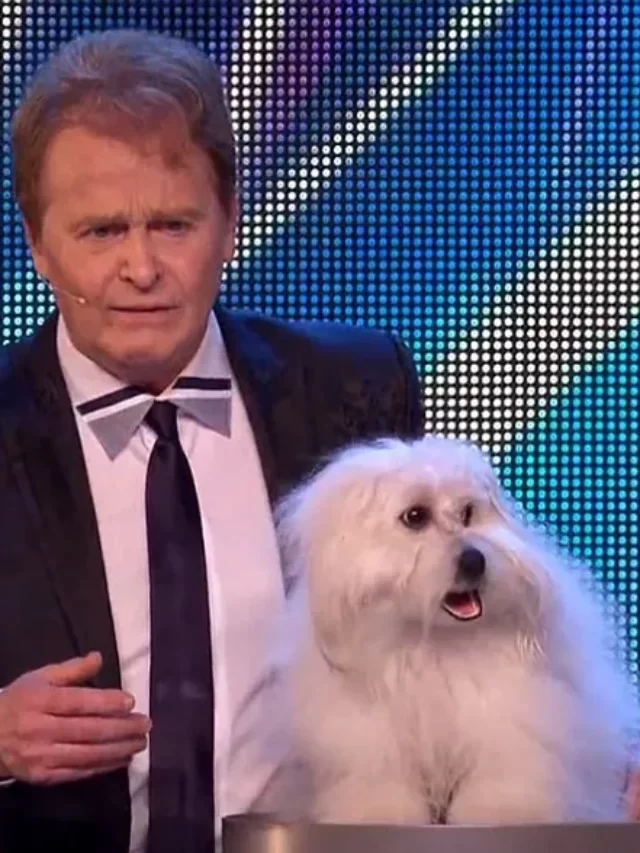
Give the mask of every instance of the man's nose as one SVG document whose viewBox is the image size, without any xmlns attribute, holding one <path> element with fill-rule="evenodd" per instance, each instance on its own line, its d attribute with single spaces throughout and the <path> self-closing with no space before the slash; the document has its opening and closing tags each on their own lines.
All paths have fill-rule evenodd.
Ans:
<svg viewBox="0 0 640 853">
<path fill-rule="evenodd" d="M 160 277 L 160 264 L 155 252 L 152 236 L 145 232 L 131 231 L 123 247 L 121 271 L 122 276 L 140 289 L 146 290 L 152 288 Z"/>
</svg>

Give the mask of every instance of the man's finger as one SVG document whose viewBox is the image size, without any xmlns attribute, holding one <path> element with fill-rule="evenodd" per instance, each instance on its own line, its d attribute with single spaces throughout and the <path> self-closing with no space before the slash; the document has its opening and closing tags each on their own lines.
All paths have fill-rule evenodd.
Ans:
<svg viewBox="0 0 640 853">
<path fill-rule="evenodd" d="M 130 695 L 120 690 L 83 687 L 54 687 L 46 690 L 41 699 L 39 705 L 39 711 L 55 716 L 70 717 L 93 716 L 97 717 L 120 716 L 129 714 L 134 706 L 134 700 Z"/>
<path fill-rule="evenodd" d="M 65 686 L 85 684 L 97 675 L 102 667 L 102 657 L 100 652 L 93 651 L 83 657 L 72 658 L 60 663 L 47 665 L 37 671 L 49 684 L 56 686 Z"/>
<path fill-rule="evenodd" d="M 58 744 L 52 748 L 48 763 L 52 771 L 57 770 L 85 770 L 89 771 L 109 765 L 127 762 L 136 754 L 144 750 L 147 745 L 147 737 L 138 737 L 114 743 L 85 745 L 81 744 Z"/>
<path fill-rule="evenodd" d="M 60 744 L 93 744 L 118 742 L 146 736 L 151 728 L 149 718 L 142 714 L 134 713 L 126 716 L 96 717 L 89 716 L 73 717 L 49 717 L 41 732 L 53 742 Z"/>
<path fill-rule="evenodd" d="M 90 778 L 94 776 L 108 773 L 120 769 L 128 767 L 130 760 L 114 762 L 108 762 L 97 766 L 89 770 L 82 770 L 66 768 L 50 771 L 46 779 L 41 784 L 53 785 Z"/>
</svg>

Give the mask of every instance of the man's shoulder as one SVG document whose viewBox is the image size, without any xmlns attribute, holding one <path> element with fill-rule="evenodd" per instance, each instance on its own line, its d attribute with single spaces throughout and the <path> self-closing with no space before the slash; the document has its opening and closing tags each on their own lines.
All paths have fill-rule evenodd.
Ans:
<svg viewBox="0 0 640 853">
<path fill-rule="evenodd" d="M 367 363 L 398 358 L 397 341 L 390 333 L 382 330 L 333 321 L 284 319 L 249 311 L 232 310 L 228 312 L 235 322 L 247 329 L 283 356 L 294 354 L 296 358 L 326 361 L 327 363 L 349 361 L 356 363 Z"/>
<path fill-rule="evenodd" d="M 32 339 L 28 338 L 20 341 L 7 344 L 0 347 L 0 410 L 4 412 L 17 404 L 23 397 L 26 390 L 26 383 L 24 373 L 24 367 Z"/>
<path fill-rule="evenodd" d="M 54 394 L 61 381 L 56 354 L 56 323 L 55 316 L 49 318 L 31 334 L 18 341 L 0 347 L 0 414 L 5 420 L 13 414 L 22 419 L 29 416 L 40 397 Z"/>
</svg>

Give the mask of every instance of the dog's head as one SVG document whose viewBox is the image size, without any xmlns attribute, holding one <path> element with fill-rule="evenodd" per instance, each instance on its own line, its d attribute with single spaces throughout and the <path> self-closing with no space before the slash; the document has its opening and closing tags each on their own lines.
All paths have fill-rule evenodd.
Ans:
<svg viewBox="0 0 640 853">
<path fill-rule="evenodd" d="M 476 447 L 458 440 L 429 436 L 409 444 L 393 438 L 341 451 L 318 473 L 283 501 L 277 514 L 279 536 L 286 568 L 304 573 L 315 630 L 328 653 L 359 631 L 360 641 L 369 643 L 392 627 L 404 637 L 412 633 L 435 640 L 486 629 L 512 629 L 535 645 L 549 599 L 554 557 L 521 520 L 517 509 L 502 491 L 489 462 Z"/>
</svg>

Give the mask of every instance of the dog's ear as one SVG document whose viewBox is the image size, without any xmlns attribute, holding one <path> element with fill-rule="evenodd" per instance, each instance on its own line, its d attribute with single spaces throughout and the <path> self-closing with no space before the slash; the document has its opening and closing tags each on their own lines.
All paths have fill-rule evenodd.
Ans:
<svg viewBox="0 0 640 853">
<path fill-rule="evenodd" d="M 513 522 L 520 521 L 522 517 L 522 512 L 516 501 L 504 490 L 496 479 L 492 478 L 488 485 L 487 491 L 491 505 L 501 519 L 506 523 L 513 524 Z"/>
<path fill-rule="evenodd" d="M 482 486 L 489 499 L 489 503 L 504 524 L 512 528 L 520 528 L 525 529 L 530 523 L 524 508 L 503 488 L 493 467 L 488 464 L 482 474 Z"/>
<path fill-rule="evenodd" d="M 295 585 L 300 582 L 303 570 L 303 564 L 302 560 L 304 519 L 303 520 L 305 485 L 303 484 L 283 497 L 274 508 L 274 520 L 277 539 L 280 555 L 285 595 L 289 596 Z"/>
<path fill-rule="evenodd" d="M 348 470 L 335 468 L 324 473 L 291 495 L 278 509 L 277 528 L 285 573 L 294 583 L 303 582 L 307 588 L 309 612 L 316 642 L 331 665 L 343 669 L 358 667 L 369 644 L 365 637 L 372 636 L 374 646 L 378 642 L 371 625 L 382 621 L 381 614 L 402 582 L 402 571 L 412 563 L 413 553 L 408 556 L 398 548 L 398 540 L 389 535 L 389 525 L 395 522 L 395 509 L 391 504 L 383 481 L 384 477 L 372 472 L 358 472 L 358 476 L 351 476 Z"/>
<path fill-rule="evenodd" d="M 306 620 L 310 622 L 316 643 L 329 663 L 337 668 L 347 668 L 348 664 L 341 652 L 344 625 L 348 609 L 344 601 L 345 575 L 336 571 L 335 561 L 340 560 L 339 545 L 335 535 L 339 526 L 330 523 L 331 500 L 323 494 L 326 485 L 319 474 L 309 479 L 287 494 L 276 506 L 274 516 L 286 594 L 292 608 L 304 607 Z M 348 572 L 348 567 L 341 568 Z"/>
</svg>

